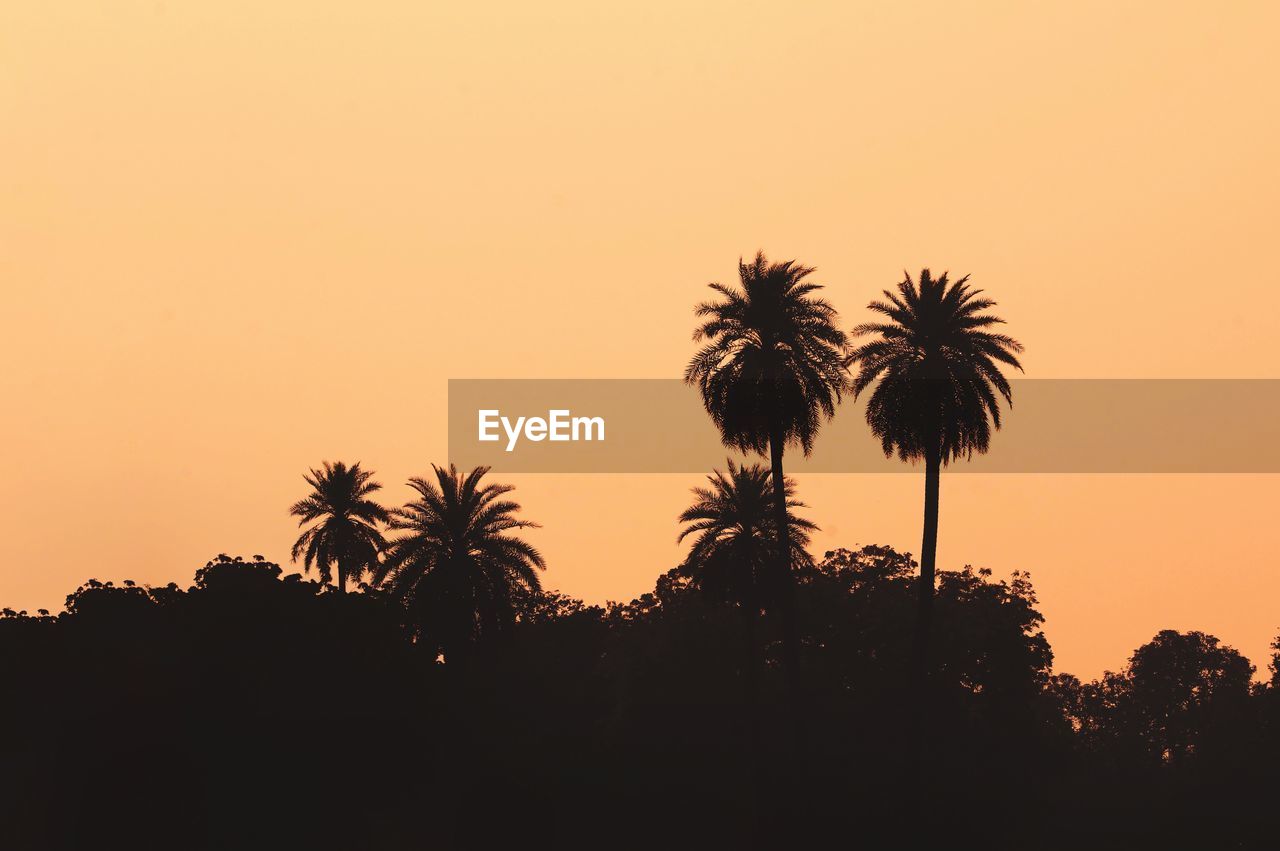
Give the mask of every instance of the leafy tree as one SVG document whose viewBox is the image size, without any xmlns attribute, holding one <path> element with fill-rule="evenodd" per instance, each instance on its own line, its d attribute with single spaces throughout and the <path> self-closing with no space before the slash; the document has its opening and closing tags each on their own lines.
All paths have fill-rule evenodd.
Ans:
<svg viewBox="0 0 1280 851">
<path fill-rule="evenodd" d="M 332 463 L 325 461 L 321 470 L 312 469 L 304 478 L 313 489 L 311 495 L 291 506 L 290 514 L 299 518 L 299 526 L 315 523 L 299 536 L 292 549 L 292 560 L 304 559 L 304 570 L 309 572 L 314 564 L 323 583 L 333 582 L 332 567 L 337 566 L 338 592 L 345 593 L 348 579 L 357 580 L 374 566 L 385 541 L 377 525 L 389 521 L 388 511 L 369 497 L 382 486 L 372 479 L 373 472 L 362 470 L 358 462 L 349 467 L 343 462 Z"/>
<path fill-rule="evenodd" d="M 913 667 L 918 678 L 928 671 L 933 613 L 941 467 L 961 457 L 988 451 L 992 427 L 1000 428 L 1001 414 L 997 394 L 1012 404 L 1012 389 L 1000 369 L 1001 364 L 1021 369 L 1017 355 L 1024 347 L 1011 337 L 988 330 L 1004 320 L 985 311 L 997 304 L 969 285 L 967 276 L 951 283 L 945 273 L 936 279 L 924 268 L 917 284 L 908 273 L 896 292 L 884 291 L 885 301 L 872 301 L 867 307 L 888 320 L 861 324 L 854 329 L 854 336 L 876 335 L 853 350 L 847 362 L 858 369 L 852 385 L 856 397 L 874 384 L 865 416 L 887 457 L 896 453 L 903 461 L 925 461 L 925 508 L 918 591 L 918 616 L 913 648 Z"/>
<path fill-rule="evenodd" d="M 541 591 L 538 571 L 546 568 L 544 558 L 532 545 L 510 533 L 539 525 L 516 517 L 520 505 L 503 497 L 514 489 L 511 485 L 480 484 L 489 467 L 478 467 L 464 475 L 451 464 L 448 469 L 433 466 L 435 481 L 416 477 L 409 481 L 419 498 L 391 512 L 390 528 L 403 534 L 389 542 L 384 561 L 374 571 L 374 583 L 388 586 L 410 605 L 420 629 L 428 628 L 448 657 L 466 654 L 474 643 L 506 631 L 514 623 L 517 594 Z"/>
<path fill-rule="evenodd" d="M 1250 662 L 1233 648 L 1221 644 L 1217 637 L 1197 631 L 1182 633 L 1172 630 L 1163 630 L 1135 651 L 1125 672 L 1113 688 L 1117 694 L 1112 703 L 1119 709 L 1117 733 L 1133 736 L 1151 758 L 1168 763 L 1182 761 L 1196 754 L 1205 736 L 1211 736 L 1241 719 L 1241 710 L 1248 698 L 1254 669 Z"/>
<path fill-rule="evenodd" d="M 809 455 L 823 420 L 831 417 L 848 381 L 844 363 L 848 338 L 837 326 L 837 311 L 825 300 L 814 295 L 822 287 L 807 278 L 814 270 L 791 261 L 770 264 L 761 252 L 751 263 L 739 262 L 740 288 L 713 283 L 708 286 L 719 296 L 694 308 L 700 323 L 692 339 L 705 343 L 686 367 L 685 381 L 699 387 L 705 407 L 729 447 L 770 457 L 773 492 L 774 527 L 780 543 L 776 550 L 779 595 L 775 601 L 781 609 L 788 667 L 794 679 L 797 653 L 792 567 L 787 558 L 793 549 L 788 541 L 789 528 L 783 465 L 785 447 L 796 444 Z"/>
</svg>

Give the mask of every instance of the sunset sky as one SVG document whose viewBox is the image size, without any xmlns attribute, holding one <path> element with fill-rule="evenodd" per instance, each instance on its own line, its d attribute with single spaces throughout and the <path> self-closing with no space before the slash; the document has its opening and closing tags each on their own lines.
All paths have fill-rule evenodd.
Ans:
<svg viewBox="0 0 1280 851">
<path fill-rule="evenodd" d="M 408 498 L 402 481 L 444 460 L 448 378 L 677 377 L 694 350 L 692 309 L 710 280 L 734 281 L 737 257 L 757 251 L 813 265 L 847 328 L 865 319 L 868 300 L 920 266 L 966 274 L 998 300 L 1032 377 L 1280 377 L 1276 232 L 1280 177 L 1280 3 L 862 3 L 636 2 L 105 2 L 16 0 L 0 8 L 0 358 L 0 606 L 54 609 L 85 578 L 184 583 L 217 552 L 286 559 L 297 530 L 286 509 L 306 492 L 301 474 L 324 459 L 360 461 L 377 471 L 389 503 Z M 1163 628 L 1209 630 L 1263 667 L 1280 624 L 1280 560 L 1273 542 L 1276 476 L 970 476 L 943 478 L 939 566 L 1031 570 L 1060 670 L 1093 678 Z M 675 520 L 698 476 L 510 476 L 549 563 L 545 584 L 591 601 L 633 598 L 681 558 Z M 875 542 L 919 552 L 922 477 L 830 475 L 801 478 L 818 549 Z"/>
</svg>

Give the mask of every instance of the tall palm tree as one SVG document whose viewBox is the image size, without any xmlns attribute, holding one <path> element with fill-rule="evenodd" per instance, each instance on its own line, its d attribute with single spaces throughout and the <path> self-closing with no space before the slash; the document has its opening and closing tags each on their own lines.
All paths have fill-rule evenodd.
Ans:
<svg viewBox="0 0 1280 851">
<path fill-rule="evenodd" d="M 438 640 L 448 659 L 464 655 L 474 643 L 505 631 L 514 620 L 513 596 L 520 592 L 540 592 L 539 570 L 545 569 L 544 557 L 532 546 L 510 532 L 539 525 L 515 517 L 521 506 L 503 496 L 515 489 L 511 485 L 480 484 L 489 467 L 477 467 L 464 476 L 453 464 L 447 470 L 433 465 L 434 480 L 414 477 L 409 482 L 419 497 L 393 512 L 389 528 L 404 534 L 390 542 L 385 557 L 374 573 L 375 584 L 388 586 L 407 601 L 419 619 L 419 628 L 429 630 Z"/>
<path fill-rule="evenodd" d="M 814 295 L 821 287 L 807 279 L 814 270 L 791 261 L 772 264 L 760 252 L 751 263 L 739 262 L 740 289 L 716 283 L 708 285 L 719 297 L 696 306 L 695 315 L 702 321 L 692 338 L 705 344 L 686 367 L 685 381 L 699 387 L 706 408 L 729 447 L 770 457 L 774 507 L 774 527 L 780 543 L 775 550 L 780 593 L 776 601 L 782 615 L 786 663 L 793 682 L 797 671 L 793 581 L 791 576 L 789 530 L 783 467 L 784 449 L 797 444 L 807 456 L 823 421 L 832 415 L 848 381 L 844 363 L 848 339 L 837 326 L 837 313 L 828 302 Z"/>
<path fill-rule="evenodd" d="M 895 292 L 884 290 L 886 301 L 872 301 L 867 307 L 888 320 L 859 325 L 853 330 L 854 336 L 875 335 L 874 339 L 859 346 L 849 355 L 849 364 L 858 366 L 853 388 L 856 397 L 874 383 L 865 418 L 888 456 L 896 453 L 902 461 L 925 461 L 924 525 L 918 591 L 918 614 L 912 653 L 914 674 L 919 679 L 927 673 L 933 606 L 941 467 L 958 458 L 988 451 L 992 428 L 1001 427 L 1001 412 L 997 394 L 1012 405 L 1012 389 L 1000 369 L 1001 363 L 1022 370 L 1017 356 L 1024 348 L 1014 338 L 988 330 L 1005 321 L 985 311 L 997 304 L 969 285 L 967 276 L 951 283 L 946 273 L 936 279 L 924 268 L 916 284 L 907 273 Z"/>
<path fill-rule="evenodd" d="M 347 579 L 358 580 L 367 571 L 372 569 L 386 542 L 377 525 L 389 521 L 388 511 L 369 497 L 382 486 L 372 479 L 373 472 L 362 470 L 358 462 L 349 467 L 343 462 L 332 463 L 325 461 L 321 470 L 313 469 L 304 478 L 312 488 L 311 495 L 291 506 L 290 514 L 299 518 L 299 526 L 315 522 L 300 535 L 292 548 L 292 560 L 304 557 L 304 570 L 309 572 L 314 564 L 323 583 L 333 582 L 332 568 L 336 565 L 339 593 L 345 593 Z"/>
<path fill-rule="evenodd" d="M 677 541 L 696 536 L 682 567 L 701 591 L 719 602 L 735 604 L 742 613 L 745 639 L 744 676 L 750 701 L 754 702 L 757 659 L 756 623 L 764 600 L 777 595 L 767 587 L 775 577 L 777 537 L 773 487 L 770 471 L 759 465 L 738 465 L 728 459 L 726 472 L 715 470 L 707 477 L 710 487 L 693 487 L 694 501 L 678 518 L 684 525 Z M 805 505 L 794 498 L 794 482 L 785 478 L 785 498 L 792 564 L 809 565 L 813 562 L 805 548 L 816 525 L 790 512 Z"/>
</svg>

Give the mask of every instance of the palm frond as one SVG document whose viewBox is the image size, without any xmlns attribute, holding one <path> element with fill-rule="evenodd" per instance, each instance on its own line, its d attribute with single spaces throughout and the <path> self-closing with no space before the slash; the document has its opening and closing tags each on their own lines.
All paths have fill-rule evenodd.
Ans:
<svg viewBox="0 0 1280 851">
<path fill-rule="evenodd" d="M 872 301 L 867 308 L 891 321 L 864 323 L 853 328 L 853 335 L 874 337 L 849 351 L 846 364 L 857 369 L 851 384 L 855 397 L 871 388 L 865 417 L 887 456 L 896 454 L 904 460 L 920 460 L 930 451 L 938 450 L 942 463 L 988 449 L 991 431 L 1002 426 L 998 396 L 1012 405 L 1012 389 L 999 365 L 1023 369 L 1017 355 L 1024 350 L 1021 344 L 1009 336 L 986 330 L 1005 321 L 998 316 L 984 312 L 997 304 L 969 285 L 969 276 L 950 282 L 947 272 L 935 278 L 926 267 L 915 282 L 906 272 L 896 295 L 886 291 L 888 302 Z"/>
</svg>

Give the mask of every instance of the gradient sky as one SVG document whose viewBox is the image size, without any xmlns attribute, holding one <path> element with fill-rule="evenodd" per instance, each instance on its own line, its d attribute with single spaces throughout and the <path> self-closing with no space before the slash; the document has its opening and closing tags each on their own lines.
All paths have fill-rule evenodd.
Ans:
<svg viewBox="0 0 1280 851">
<path fill-rule="evenodd" d="M 445 459 L 445 381 L 450 377 L 676 377 L 693 351 L 691 307 L 709 280 L 732 281 L 738 256 L 760 250 L 813 265 L 848 326 L 864 319 L 867 300 L 920 265 L 974 275 L 1026 346 L 1030 377 L 1280 377 L 1275 233 L 1280 182 L 1280 5 L 1268 2 L 1059 3 L 425 2 L 45 2 L 17 0 L 0 8 L 0 399 L 0 605 L 54 608 L 85 578 L 182 583 L 219 551 L 286 560 L 295 529 L 286 508 L 305 491 L 300 474 L 323 459 L 359 460 L 378 471 L 390 501 L 406 498 L 403 479 Z M 1207 629 L 1264 666 L 1269 641 L 1280 629 L 1280 560 L 1271 541 L 1277 476 L 970 476 L 944 478 L 939 565 L 1031 570 L 1060 670 L 1094 677 L 1162 628 Z M 634 597 L 680 558 L 674 519 L 698 476 L 512 476 L 550 564 L 546 584 L 593 601 Z M 922 481 L 915 476 L 808 476 L 799 483 L 823 547 L 878 542 L 918 552 Z"/>
</svg>

